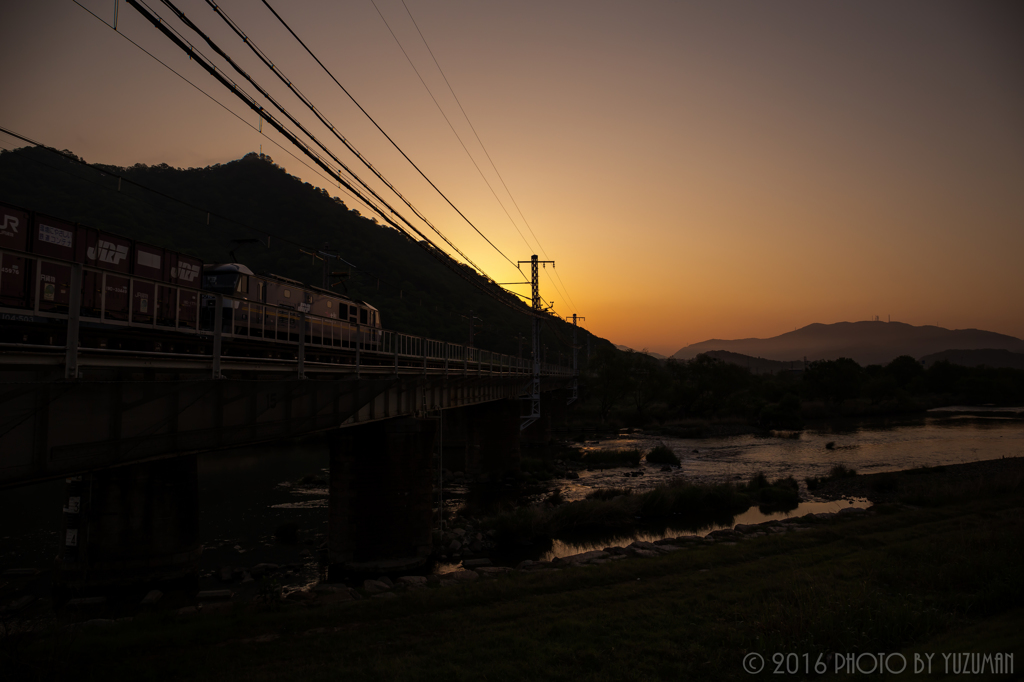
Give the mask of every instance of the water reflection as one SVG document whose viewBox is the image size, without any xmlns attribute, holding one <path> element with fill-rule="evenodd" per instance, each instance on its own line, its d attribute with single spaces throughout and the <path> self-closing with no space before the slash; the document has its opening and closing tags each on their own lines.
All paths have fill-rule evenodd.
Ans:
<svg viewBox="0 0 1024 682">
<path fill-rule="evenodd" d="M 558 487 L 569 500 L 580 499 L 597 487 L 627 487 L 641 491 L 676 478 L 709 483 L 744 480 L 761 470 L 771 479 L 793 475 L 800 482 L 804 497 L 803 478 L 826 475 L 831 466 L 840 463 L 868 473 L 1024 455 L 1024 422 L 995 413 L 993 418 L 957 418 L 950 413 L 913 420 L 888 420 L 805 430 L 794 437 L 735 436 L 703 439 L 659 437 L 638 433 L 589 442 L 585 449 L 652 448 L 663 441 L 682 458 L 682 467 L 663 472 L 657 466 L 647 466 L 643 477 L 625 476 L 631 469 L 580 471 L 578 480 L 562 480 L 526 489 L 501 482 L 483 487 L 460 482 L 445 484 L 445 509 L 455 512 L 469 499 L 480 506 L 537 501 Z M 325 440 L 318 437 L 277 444 L 267 444 L 202 455 L 199 459 L 201 536 L 204 547 L 202 566 L 206 574 L 225 566 L 250 566 L 262 562 L 299 565 L 304 573 L 316 574 L 315 551 L 326 536 L 328 490 L 322 483 L 298 484 L 304 477 L 324 478 L 329 461 Z M 0 568 L 50 568 L 57 551 L 64 483 L 56 481 L 0 492 Z M 761 516 L 756 508 L 723 523 L 709 522 L 699 528 L 643 529 L 633 538 L 708 532 L 729 523 L 746 523 L 782 515 Z M 571 554 L 595 539 L 562 539 L 548 548 L 527 548 L 541 558 L 547 552 Z M 298 544 L 284 546 L 274 538 L 274 530 L 285 522 L 299 525 Z M 837 504 L 810 499 L 789 515 L 815 510 L 835 510 Z"/>
<path fill-rule="evenodd" d="M 632 529 L 628 531 L 589 534 L 581 533 L 554 540 L 550 548 L 537 555 L 540 561 L 549 561 L 557 557 L 563 557 L 594 550 L 600 550 L 613 545 L 625 545 L 637 540 L 650 542 L 686 534 L 704 536 L 716 530 L 730 528 L 738 524 L 756 524 L 771 520 L 780 520 L 812 513 L 836 512 L 845 507 L 867 508 L 871 503 L 861 497 L 846 500 L 803 502 L 793 510 L 769 512 L 756 507 L 734 516 L 728 515 L 716 521 L 706 522 L 695 520 L 680 524 L 671 524 L 661 529 Z"/>
</svg>

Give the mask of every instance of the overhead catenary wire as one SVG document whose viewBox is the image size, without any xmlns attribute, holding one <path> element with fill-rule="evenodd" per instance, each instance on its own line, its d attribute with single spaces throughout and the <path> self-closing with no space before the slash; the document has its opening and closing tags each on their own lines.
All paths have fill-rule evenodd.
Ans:
<svg viewBox="0 0 1024 682">
<path fill-rule="evenodd" d="M 323 124 L 360 161 L 447 244 L 480 273 L 485 274 L 482 268 L 478 266 L 434 225 L 350 143 L 308 98 L 300 92 L 294 84 L 220 7 L 210 0 L 206 0 L 213 10 L 249 48 Z M 307 130 L 299 123 L 257 84 L 229 57 L 189 20 L 180 15 L 187 25 L 202 36 L 206 42 L 231 64 L 231 66 L 253 84 L 271 102 L 311 139 L 349 172 L 354 175 L 349 169 Z M 370 192 L 394 214 L 407 223 L 409 222 L 396 211 L 365 183 L 360 180 L 360 184 Z M 173 7 L 168 0 L 161 0 L 169 7 Z"/>
<path fill-rule="evenodd" d="M 296 40 L 355 105 L 392 145 L 445 201 L 461 217 L 491 246 L 503 257 L 515 266 L 515 262 L 505 254 L 453 203 L 421 169 L 381 127 L 366 110 L 338 80 L 333 74 L 269 3 L 268 0 L 261 0 L 282 25 Z"/>
<path fill-rule="evenodd" d="M 196 206 L 178 198 L 173 197 L 112 172 L 109 168 L 89 163 L 71 154 L 59 151 L 29 138 L 4 128 L 0 128 L 2 132 L 22 141 L 53 153 L 102 173 L 118 178 L 119 184 L 126 182 L 165 199 L 171 200 L 198 211 L 206 217 L 204 224 L 208 224 L 211 215 L 224 222 L 230 223 L 247 230 L 300 248 L 315 248 L 289 239 L 280 235 L 246 225 L 227 217 Z M 272 144 L 312 172 L 332 184 L 338 181 L 334 178 L 327 176 L 262 131 L 262 127 L 257 128 L 219 100 L 148 50 L 76 0 L 72 0 L 82 9 L 109 28 L 113 29 L 121 37 L 241 122 L 258 133 Z M 385 283 L 401 293 L 402 286 L 363 268 L 358 268 L 369 277 Z M 361 199 L 344 190 L 339 182 L 339 190 L 357 202 Z M 525 298 L 530 297 L 505 289 L 506 293 Z M 67 172 L 66 170 L 44 164 L 51 168 Z M 36 158 L 31 160 L 40 163 Z"/>
<path fill-rule="evenodd" d="M 505 213 L 511 220 L 511 216 L 498 197 L 495 191 L 453 125 L 427 84 L 395 33 L 374 0 L 371 2 L 408 62 L 437 108 L 474 166 Z M 533 249 L 520 232 L 528 248 Z"/>
<path fill-rule="evenodd" d="M 196 33 L 242 77 L 247 81 L 283 115 L 357 182 L 363 188 L 400 220 L 421 237 L 426 238 L 413 225 L 392 207 L 374 190 L 362 180 L 315 136 L 246 72 L 205 33 L 169 0 L 161 0 L 183 23 Z M 433 230 L 451 247 L 482 275 L 486 273 L 481 269 L 438 230 L 428 223 Z M 367 201 L 367 203 L 386 220 L 390 221 L 385 213 Z M 260 107 L 258 112 L 262 120 L 268 120 L 264 108 Z M 390 187 L 386 180 L 371 167 L 377 175 Z"/>
<path fill-rule="evenodd" d="M 405 0 L 401 2 L 435 65 L 487 159 L 517 211 L 543 255 L 547 259 L 546 251 L 530 225 L 523 212 L 496 165 L 456 93 Z M 484 175 L 443 111 L 441 112 L 479 172 L 512 224 L 528 248 L 532 248 L 513 218 L 509 213 Z M 576 306 L 556 269 L 552 283 L 575 309 Z M 412 63 L 397 37 L 390 28 L 376 4 L 375 0 L 371 0 L 409 62 Z M 414 69 L 436 105 L 441 109 L 426 83 L 413 64 Z"/>
<path fill-rule="evenodd" d="M 402 0 L 402 3 L 424 45 L 426 48 L 449 90 L 451 93 L 464 117 L 469 125 L 477 141 L 491 165 L 492 169 L 494 169 L 506 192 L 515 204 L 515 201 L 510 192 L 502 177 L 498 171 L 494 163 L 475 128 L 455 92 L 432 50 L 429 45 L 418 24 L 412 14 L 405 0 Z M 521 232 L 510 214 L 505 210 L 506 214 L 509 218 L 517 232 L 523 240 L 528 249 L 532 250 L 533 246 L 527 241 L 525 235 Z M 502 202 L 498 199 L 497 195 L 478 166 L 476 166 L 478 171 L 491 190 L 499 204 L 504 209 Z M 449 123 L 449 125 L 455 133 L 463 147 L 472 160 L 472 156 L 461 139 L 461 138 L 442 111 L 441 113 Z M 397 37 L 388 25 L 389 30 L 401 48 L 401 44 Z M 540 246 L 540 242 L 536 237 L 531 228 L 530 232 L 538 246 Z M 387 23 L 376 4 L 373 0 L 371 0 L 383 20 Z M 430 94 L 430 90 L 423 79 L 420 75 L 420 81 L 428 91 Z M 412 65 L 412 62 L 405 50 L 402 48 L 403 53 Z M 431 92 L 432 98 L 440 110 L 441 108 Z M 413 66 L 413 67 L 419 77 L 419 71 Z M 518 210 L 518 205 L 515 206 Z M 520 215 L 522 216 L 521 210 Z M 527 226 L 529 228 L 528 223 Z"/>
<path fill-rule="evenodd" d="M 387 216 L 383 211 L 375 207 L 321 158 L 246 93 L 225 76 L 199 52 L 167 26 L 161 17 L 153 13 L 138 0 L 125 0 L 130 5 L 178 47 L 188 55 L 234 95 L 259 114 L 284 137 L 328 173 L 376 211 L 387 223 L 406 234 L 412 240 L 430 253 L 443 265 L 489 296 L 509 307 L 530 316 L 537 315 L 533 311 L 525 310 L 507 291 L 500 289 L 501 295 L 494 291 L 493 282 L 481 278 L 466 272 L 463 266 L 457 263 L 414 227 L 412 229 L 423 241 L 416 240 Z"/>
<path fill-rule="evenodd" d="M 114 30 L 121 37 L 137 48 L 196 90 L 247 126 L 259 134 L 272 144 L 312 172 L 333 185 L 338 181 L 325 175 L 319 170 L 312 166 L 262 131 L 261 127 L 256 126 L 246 120 L 215 97 L 190 80 L 185 76 L 123 33 L 76 0 L 71 0 L 78 6 L 108 27 Z M 339 191 L 356 201 L 360 201 L 355 196 L 345 190 L 339 185 Z"/>
<path fill-rule="evenodd" d="M 271 232 L 242 223 L 223 215 L 167 194 L 112 171 L 110 167 L 90 163 L 66 151 L 60 151 L 4 128 L 0 127 L 0 132 L 96 172 L 102 176 L 108 176 L 118 180 L 118 185 L 132 185 L 147 193 L 177 203 L 186 208 L 193 209 L 201 216 L 193 219 L 194 224 L 206 226 L 208 218 L 212 216 L 219 223 L 228 223 L 245 230 L 271 238 L 278 242 L 297 247 L 300 251 L 315 248 L 290 239 L 275 232 Z M 110 192 L 122 193 L 120 189 L 114 189 L 109 184 L 72 173 L 67 169 L 47 163 L 31 156 L 27 158 L 34 163 L 71 176 L 77 180 L 89 183 Z M 368 281 L 377 280 L 378 284 L 383 283 L 399 295 L 407 287 L 371 270 L 345 261 L 350 266 L 366 277 Z M 442 304 L 443 309 L 449 313 L 462 312 L 462 309 Z M 15 152 L 15 149 L 0 145 L 0 150 Z M 137 195 L 133 200 L 146 201 Z"/>
<path fill-rule="evenodd" d="M 392 207 L 375 191 L 364 182 L 288 111 L 278 102 L 197 26 L 169 0 L 162 0 L 163 4 L 173 11 L 183 23 L 195 32 L 240 75 L 256 88 L 259 93 L 342 168 L 359 184 L 394 215 L 419 234 L 415 227 Z M 451 247 L 481 274 L 486 274 L 473 261 L 424 218 L 425 222 Z M 363 161 L 387 186 L 392 187 L 369 163 Z M 344 139 L 340 138 L 353 153 L 362 160 L 361 156 Z M 249 39 L 236 28 L 236 31 L 248 45 Z M 298 94 L 288 81 L 282 77 L 288 86 Z M 269 61 L 260 55 L 266 64 L 273 68 Z M 406 202 L 415 212 L 417 210 Z"/>
<path fill-rule="evenodd" d="M 236 118 L 252 129 L 258 132 L 271 143 L 320 177 L 332 183 L 337 182 L 342 193 L 347 195 L 357 201 L 364 203 L 373 211 L 380 213 L 380 209 L 375 206 L 360 195 L 347 192 L 344 188 L 346 185 L 342 184 L 336 176 L 339 171 L 332 169 L 324 169 L 332 173 L 332 177 L 328 177 L 324 175 L 318 170 L 304 161 L 290 150 L 283 146 L 275 140 L 262 131 L 262 127 L 258 128 L 240 116 L 215 97 L 203 89 L 149 51 L 123 33 L 117 30 L 116 25 L 112 26 L 86 7 L 76 0 L 72 0 L 92 16 L 117 32 L 119 36 L 123 38 L 169 71 L 177 76 L 202 94 L 208 99 L 215 103 Z M 274 237 L 277 241 L 291 244 L 299 247 L 306 246 L 306 248 L 314 248 L 294 241 L 275 233 L 273 233 L 257 228 L 245 225 L 225 216 L 213 213 L 184 201 L 175 197 L 172 197 L 159 191 L 147 187 L 124 176 L 117 175 L 111 171 L 109 167 L 105 167 L 87 163 L 83 160 L 78 158 L 72 154 L 68 154 L 46 146 L 40 143 L 6 129 L 0 128 L 4 132 L 18 139 L 30 144 L 37 146 L 86 166 L 90 167 L 104 174 L 111 175 L 118 178 L 119 182 L 119 188 L 121 182 L 127 182 L 163 198 L 175 201 L 198 211 L 202 212 L 208 224 L 209 216 L 212 215 L 219 220 L 224 222 L 231 223 L 248 230 L 268 237 Z M 433 248 L 428 250 L 434 253 L 435 257 L 441 256 L 440 260 L 448 267 L 455 270 L 456 273 L 466 279 L 489 295 L 505 305 L 509 306 L 518 311 L 525 313 L 530 316 L 533 316 L 531 312 L 520 305 L 511 305 L 509 301 L 501 297 L 494 296 L 494 294 L 486 289 L 479 283 L 468 277 L 458 269 L 452 268 L 451 260 L 443 256 L 443 252 L 437 253 L 433 250 L 441 251 L 431 244 Z M 386 278 L 382 277 L 364 269 L 361 271 L 371 279 L 376 279 L 385 283 L 399 291 L 402 286 L 391 282 Z M 311 150 L 299 143 L 298 147 L 305 153 L 316 161 L 322 168 L 323 160 L 316 157 L 310 154 Z M 509 294 L 525 298 L 529 298 L 515 292 L 508 290 L 501 290 L 501 294 Z M 228 86 L 228 89 L 238 96 L 240 91 L 232 90 L 233 84 L 222 83 Z M 294 35 L 290 28 L 278 17 L 279 21 Z M 195 50 L 190 56 L 197 61 L 201 61 L 195 58 Z M 308 50 L 303 42 L 295 36 L 298 41 Z M 279 130 L 287 139 L 288 135 L 284 132 Z M 145 17 L 146 13 L 141 11 L 138 7 L 134 7 L 139 10 Z M 334 79 L 337 84 L 344 90 L 343 86 Z M 273 13 L 274 9 L 265 3 Z M 151 23 L 160 27 L 150 18 Z M 310 54 L 320 63 L 315 55 Z M 358 106 L 360 105 L 353 99 L 354 103 Z M 265 120 L 263 116 L 261 114 L 261 120 Z M 427 245 L 420 243 L 421 247 Z M 364 113 L 369 119 L 369 114 Z M 393 145 L 396 144 L 389 138 Z M 161 23 L 163 19 L 158 19 Z M 173 30 L 168 25 L 168 29 Z M 178 47 L 183 47 L 180 43 Z M 326 69 L 321 63 L 322 68 Z M 358 107 L 362 110 L 362 106 Z M 381 130 L 382 134 L 385 131 Z M 34 158 L 33 161 L 38 161 Z M 428 240 L 423 240 L 429 242 Z"/>
</svg>

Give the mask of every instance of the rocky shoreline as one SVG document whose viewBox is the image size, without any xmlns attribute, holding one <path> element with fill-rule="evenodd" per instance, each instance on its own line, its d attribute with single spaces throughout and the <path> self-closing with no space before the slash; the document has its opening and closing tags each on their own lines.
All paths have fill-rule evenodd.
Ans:
<svg viewBox="0 0 1024 682">
<path fill-rule="evenodd" d="M 171 609 L 180 618 L 233 611 L 237 608 L 305 608 L 375 599 L 393 599 L 422 590 L 455 588 L 479 581 L 496 579 L 515 574 L 533 574 L 590 567 L 608 563 L 649 559 L 676 552 L 697 551 L 715 545 L 729 546 L 769 535 L 808 531 L 820 526 L 876 514 L 872 509 L 844 508 L 838 512 L 813 514 L 781 520 L 771 520 L 758 524 L 737 524 L 734 528 L 714 531 L 706 536 L 687 535 L 651 542 L 635 541 L 625 546 L 614 546 L 547 561 L 522 561 L 515 567 L 493 566 L 488 558 L 466 559 L 458 570 L 441 574 L 401 576 L 393 579 L 387 576 L 365 580 L 358 587 L 324 582 L 291 590 L 271 588 L 261 590 L 255 595 L 243 588 L 254 580 L 253 573 L 261 574 L 262 581 L 270 581 L 275 573 L 286 572 L 290 567 L 264 564 L 243 573 L 242 582 L 235 588 L 229 585 L 222 589 L 199 591 L 192 604 Z M 107 606 L 106 598 L 99 597 L 73 600 L 65 608 L 80 615 L 64 629 L 98 628 L 131 621 L 133 617 L 107 618 L 97 617 Z M 153 589 L 138 604 L 137 612 L 156 610 L 164 594 Z M 240 576 L 234 571 L 222 577 L 230 581 L 237 580 Z"/>
<path fill-rule="evenodd" d="M 342 584 L 320 583 L 311 587 L 294 590 L 278 597 L 280 602 L 309 606 L 377 598 L 390 599 L 419 590 L 449 588 L 517 573 L 540 573 L 628 560 L 651 558 L 679 551 L 693 551 L 713 545 L 731 545 L 774 534 L 808 531 L 815 527 L 861 517 L 874 515 L 876 511 L 850 507 L 837 512 L 812 514 L 781 520 L 771 520 L 758 524 L 737 524 L 734 528 L 714 531 L 706 536 L 688 535 L 663 539 L 655 542 L 635 541 L 626 546 L 615 546 L 547 561 L 522 561 L 515 567 L 493 566 L 488 558 L 463 560 L 460 570 L 425 576 L 409 575 L 393 579 L 386 576 L 364 580 L 361 586 L 353 587 Z M 230 589 L 211 595 L 216 601 L 202 601 L 203 593 L 197 596 L 199 604 L 177 610 L 181 616 L 221 610 L 230 604 Z"/>
</svg>

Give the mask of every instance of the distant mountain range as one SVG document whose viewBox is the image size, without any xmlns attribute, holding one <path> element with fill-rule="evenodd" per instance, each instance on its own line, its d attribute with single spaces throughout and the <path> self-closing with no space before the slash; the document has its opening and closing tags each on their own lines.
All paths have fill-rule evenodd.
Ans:
<svg viewBox="0 0 1024 682">
<path fill-rule="evenodd" d="M 677 359 L 689 360 L 699 354 L 711 351 L 726 351 L 756 358 L 791 363 L 798 360 L 830 360 L 842 357 L 851 358 L 863 366 L 874 364 L 886 364 L 898 356 L 908 355 L 918 359 L 946 351 L 1008 351 L 1012 353 L 1024 353 L 1024 340 L 1007 335 L 977 329 L 951 330 L 935 326 L 915 326 L 898 322 L 865 321 L 828 324 L 817 323 L 769 339 L 710 340 L 686 346 L 670 357 Z"/>
</svg>

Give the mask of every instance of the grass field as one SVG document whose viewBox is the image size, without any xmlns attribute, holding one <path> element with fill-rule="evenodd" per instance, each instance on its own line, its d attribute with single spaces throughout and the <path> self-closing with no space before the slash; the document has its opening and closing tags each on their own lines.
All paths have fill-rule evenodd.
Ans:
<svg viewBox="0 0 1024 682">
<path fill-rule="evenodd" d="M 814 674 L 773 675 L 772 654 L 807 654 L 811 665 L 831 653 L 953 652 L 1016 653 L 1016 670 L 1024 670 L 1024 551 L 1024 501 L 1019 488 L 992 495 L 980 490 L 968 500 L 927 508 L 883 507 L 867 518 L 824 524 L 808 530 L 694 548 L 662 556 L 537 573 L 517 573 L 456 586 L 418 589 L 395 597 L 331 603 L 328 595 L 308 603 L 259 607 L 238 604 L 224 612 L 184 616 L 167 613 L 143 615 L 108 627 L 5 636 L 0 651 L 1 679 L 154 680 L 188 679 L 303 680 L 723 680 L 815 678 Z M 768 663 L 759 676 L 746 673 L 741 664 L 747 654 L 763 655 Z M 909 672 L 892 679 L 914 679 Z"/>
</svg>

